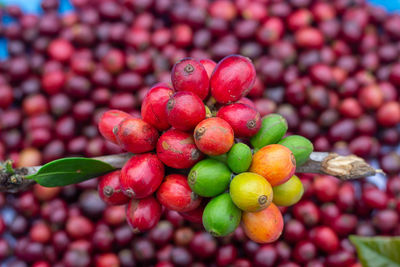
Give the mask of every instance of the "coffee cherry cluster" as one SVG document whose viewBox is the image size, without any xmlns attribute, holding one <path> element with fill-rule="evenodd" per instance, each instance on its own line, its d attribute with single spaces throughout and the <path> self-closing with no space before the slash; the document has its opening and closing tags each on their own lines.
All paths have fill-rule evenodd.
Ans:
<svg viewBox="0 0 400 267">
<path fill-rule="evenodd" d="M 245 97 L 254 84 L 256 77 L 255 69 L 250 59 L 239 55 L 231 55 L 224 58 L 217 64 L 210 60 L 196 60 L 192 58 L 184 58 L 174 65 L 171 75 L 172 87 L 165 83 L 157 84 L 149 90 L 143 101 L 140 118 L 135 118 L 125 112 L 117 110 L 109 110 L 102 115 L 99 124 L 99 131 L 107 140 L 134 154 L 126 163 L 122 169 L 103 176 L 99 183 L 99 193 L 101 198 L 110 205 L 126 204 L 127 221 L 136 233 L 152 229 L 160 219 L 163 208 L 179 212 L 188 221 L 202 223 L 205 229 L 215 236 L 225 236 L 234 232 L 241 222 L 246 235 L 255 242 L 264 243 L 275 242 L 279 237 L 283 228 L 283 218 L 278 206 L 289 206 L 298 202 L 303 194 L 303 186 L 298 177 L 294 175 L 297 165 L 304 164 L 313 150 L 312 142 L 301 136 L 285 136 L 288 126 L 283 116 L 276 114 L 269 114 L 262 119 L 253 102 Z"/>
</svg>

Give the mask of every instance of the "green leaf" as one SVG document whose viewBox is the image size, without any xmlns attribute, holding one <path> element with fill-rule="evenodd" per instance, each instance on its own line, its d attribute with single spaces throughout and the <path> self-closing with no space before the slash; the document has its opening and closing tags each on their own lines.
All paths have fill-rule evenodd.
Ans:
<svg viewBox="0 0 400 267">
<path fill-rule="evenodd" d="M 350 240 L 356 247 L 359 259 L 361 262 L 363 267 L 400 267 L 400 237 L 385 237 L 381 236 L 373 237 L 363 237 L 351 235 Z"/>
<path fill-rule="evenodd" d="M 78 157 L 72 157 L 70 158 L 65 158 L 56 160 L 48 163 L 41 167 L 37 173 L 26 177 L 28 179 L 33 179 L 39 184 L 46 187 L 51 187 L 64 186 L 79 183 L 89 179 L 97 177 L 107 173 L 113 171 L 115 168 L 107 163 L 97 160 L 88 158 Z"/>
</svg>

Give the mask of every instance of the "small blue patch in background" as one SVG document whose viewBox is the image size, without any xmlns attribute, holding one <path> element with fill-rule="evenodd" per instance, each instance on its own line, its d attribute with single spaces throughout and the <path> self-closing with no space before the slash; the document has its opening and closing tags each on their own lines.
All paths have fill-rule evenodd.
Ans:
<svg viewBox="0 0 400 267">
<path fill-rule="evenodd" d="M 400 11 L 400 0 L 369 0 L 367 1 L 374 5 L 379 6 L 390 12 L 396 12 Z"/>
</svg>

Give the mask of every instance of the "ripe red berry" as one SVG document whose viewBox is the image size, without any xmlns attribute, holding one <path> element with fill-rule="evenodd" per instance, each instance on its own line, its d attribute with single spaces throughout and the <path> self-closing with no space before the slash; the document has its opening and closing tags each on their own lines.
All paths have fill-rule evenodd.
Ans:
<svg viewBox="0 0 400 267">
<path fill-rule="evenodd" d="M 180 215 L 186 220 L 190 222 L 195 223 L 201 224 L 202 223 L 202 219 L 203 213 L 205 206 L 205 204 L 201 204 L 201 205 L 196 208 L 196 209 L 186 212 L 179 212 Z"/>
<path fill-rule="evenodd" d="M 164 176 L 164 166 L 157 156 L 153 154 L 147 153 L 145 154 L 134 155 L 130 160 L 126 162 L 121 171 L 120 181 L 123 191 L 127 196 L 135 198 L 143 198 L 148 196 L 155 192 L 161 183 Z"/>
<path fill-rule="evenodd" d="M 119 258 L 113 253 L 106 253 L 99 255 L 96 259 L 96 267 L 116 267 L 120 265 Z"/>
<path fill-rule="evenodd" d="M 244 104 L 248 106 L 257 110 L 256 104 L 253 101 L 246 97 L 243 97 L 240 99 L 235 103 L 239 103 Z"/>
<path fill-rule="evenodd" d="M 62 39 L 55 39 L 50 43 L 48 48 L 48 52 L 51 58 L 55 59 L 55 60 L 64 62 L 69 60 L 72 56 L 74 49 L 74 48 L 70 42 L 66 40 Z"/>
<path fill-rule="evenodd" d="M 317 249 L 315 245 L 310 241 L 306 240 L 303 240 L 296 244 L 296 245 L 293 251 L 293 257 L 297 262 L 301 263 L 305 263 L 313 259 L 317 254 Z"/>
<path fill-rule="evenodd" d="M 151 88 L 147 93 L 142 103 L 141 109 L 141 113 L 142 119 L 156 128 L 160 131 L 167 130 L 170 126 L 167 120 L 166 105 L 168 101 L 175 91 L 167 85 L 162 83 L 159 83 Z"/>
<path fill-rule="evenodd" d="M 234 142 L 234 135 L 232 127 L 227 122 L 220 118 L 217 117 L 213 118 L 209 118 L 204 120 L 197 125 L 194 132 L 194 139 L 197 147 L 204 153 L 208 155 L 220 155 L 225 153 L 229 151 L 232 146 Z"/>
<path fill-rule="evenodd" d="M 106 203 L 110 205 L 120 205 L 128 203 L 129 199 L 123 192 L 122 189 L 120 182 L 120 170 L 119 170 L 112 172 L 100 177 L 99 179 L 98 188 L 98 192 L 101 199 Z"/>
<path fill-rule="evenodd" d="M 292 243 L 296 243 L 306 237 L 306 231 L 305 226 L 301 222 L 294 219 L 289 220 L 285 225 L 284 232 L 284 240 L 285 240 Z"/>
<path fill-rule="evenodd" d="M 108 71 L 112 73 L 117 73 L 121 71 L 124 67 L 125 61 L 125 56 L 123 52 L 121 50 L 117 49 L 110 49 L 112 50 L 108 51 L 102 59 L 102 64 L 104 68 Z"/>
<path fill-rule="evenodd" d="M 173 168 L 180 169 L 190 168 L 196 163 L 203 158 L 203 154 L 201 152 L 196 146 L 194 142 L 193 136 L 191 134 L 173 129 L 170 129 L 161 135 L 157 143 L 156 149 L 158 158 L 166 165 Z"/>
<path fill-rule="evenodd" d="M 114 135 L 115 135 L 119 145 L 125 150 L 134 153 L 139 153 L 148 152 L 154 149 L 156 145 L 158 138 L 158 131 L 152 126 L 146 122 L 141 119 L 133 118 L 127 118 L 120 122 L 113 130 Z"/>
<path fill-rule="evenodd" d="M 380 190 L 377 188 L 365 188 L 363 191 L 362 198 L 366 205 L 372 208 L 377 209 L 384 209 L 387 207 L 388 203 L 388 197 L 385 192 Z"/>
<path fill-rule="evenodd" d="M 122 111 L 116 110 L 110 110 L 105 112 L 104 112 L 99 121 L 98 126 L 99 131 L 105 139 L 114 143 L 117 144 L 117 141 L 115 136 L 113 132 L 114 127 L 118 126 L 120 122 L 127 118 L 132 117 L 127 113 Z"/>
<path fill-rule="evenodd" d="M 314 193 L 319 200 L 323 202 L 328 202 L 333 201 L 337 198 L 338 190 L 339 190 L 338 185 L 338 181 L 336 178 L 329 176 L 319 176 L 314 179 L 313 184 Z"/>
<path fill-rule="evenodd" d="M 160 203 L 168 209 L 173 210 L 180 212 L 187 212 L 196 209 L 200 205 L 202 198 L 192 191 L 189 186 L 187 181 L 187 177 L 179 174 L 172 174 L 165 177 L 164 182 L 160 186 L 157 192 L 157 198 Z"/>
<path fill-rule="evenodd" d="M 380 107 L 383 104 L 384 100 L 384 95 L 382 91 L 379 87 L 379 86 L 371 84 L 361 89 L 359 93 L 358 98 L 362 106 L 367 109 L 376 109 Z"/>
<path fill-rule="evenodd" d="M 217 63 L 210 59 L 201 59 L 199 62 L 202 64 L 206 71 L 209 78 L 211 78 L 211 76 L 217 64 Z"/>
<path fill-rule="evenodd" d="M 331 225 L 334 220 L 340 215 L 340 211 L 337 205 L 333 204 L 335 203 L 325 203 L 320 207 L 321 219 L 323 224 L 327 225 Z"/>
<path fill-rule="evenodd" d="M 190 58 L 184 58 L 175 64 L 172 70 L 171 75 L 171 80 L 175 90 L 178 91 L 188 91 L 193 93 L 200 97 L 201 100 L 204 100 L 207 96 L 209 92 L 209 77 L 206 70 L 202 64 L 198 61 L 194 59 Z"/>
<path fill-rule="evenodd" d="M 60 92 L 65 83 L 66 79 L 64 72 L 60 70 L 56 70 L 45 74 L 43 75 L 41 83 L 44 91 L 50 95 L 54 95 Z"/>
<path fill-rule="evenodd" d="M 94 229 L 93 223 L 90 220 L 83 216 L 78 215 L 76 216 L 70 216 L 67 221 L 66 224 L 66 231 L 71 238 L 75 239 L 82 239 L 90 237 L 93 233 Z"/>
<path fill-rule="evenodd" d="M 356 216 L 357 215 L 349 214 L 341 214 L 343 215 L 339 215 L 336 219 L 332 221 L 332 225 L 331 226 L 335 233 L 341 237 L 343 237 L 347 236 L 353 232 L 354 232 L 357 225 L 358 220 Z"/>
<path fill-rule="evenodd" d="M 320 216 L 319 211 L 316 205 L 312 202 L 308 200 L 303 200 L 295 205 L 293 208 L 293 213 L 294 217 L 305 224 L 305 225 L 310 226 L 315 225 L 319 222 Z"/>
<path fill-rule="evenodd" d="M 128 205 L 126 211 L 126 215 L 127 221 L 130 226 L 134 232 L 142 232 L 150 229 L 154 227 L 159 222 L 161 215 L 162 210 L 160 205 L 156 199 L 152 195 L 142 199 L 136 200 L 132 200 Z"/>
<path fill-rule="evenodd" d="M 236 137 L 251 137 L 257 133 L 261 126 L 260 113 L 256 110 L 244 104 L 239 103 L 236 103 L 223 107 L 218 111 L 217 116 L 228 122 L 232 128 Z"/>
<path fill-rule="evenodd" d="M 248 93 L 251 89 L 255 81 L 256 73 L 255 68 L 250 59 L 239 55 L 232 55 L 226 57 L 219 62 L 215 68 L 210 80 L 211 93 L 217 102 L 226 104 L 237 101 Z"/>
<path fill-rule="evenodd" d="M 380 124 L 386 127 L 390 127 L 395 126 L 399 123 L 400 123 L 400 104 L 395 101 L 391 101 L 384 104 L 378 109 L 377 114 L 377 119 Z"/>
<path fill-rule="evenodd" d="M 304 27 L 306 28 L 299 29 L 295 34 L 295 41 L 298 46 L 302 48 L 311 49 L 318 49 L 322 47 L 324 42 L 323 36 L 321 32 L 317 29 L 312 27 Z"/>
<path fill-rule="evenodd" d="M 0 84 L 0 108 L 4 109 L 4 110 L 6 109 L 12 104 L 13 100 L 13 91 L 11 87 L 5 84 Z"/>
<path fill-rule="evenodd" d="M 326 226 L 318 226 L 320 227 L 313 228 L 310 232 L 310 238 L 312 242 L 313 242 L 315 246 L 325 252 L 330 253 L 336 251 L 339 247 L 339 239 L 334 231 L 330 228 Z"/>
<path fill-rule="evenodd" d="M 337 197 L 337 204 L 339 208 L 343 211 L 352 211 L 356 203 L 355 189 L 353 184 L 349 182 L 344 182 L 341 186 L 338 192 Z"/>
<path fill-rule="evenodd" d="M 167 118 L 169 124 L 175 128 L 182 131 L 190 131 L 194 129 L 198 123 L 205 119 L 206 113 L 205 107 L 201 99 L 194 93 L 184 91 L 175 93 L 168 101 L 166 106 Z"/>
<path fill-rule="evenodd" d="M 390 233 L 398 224 L 399 220 L 399 216 L 397 212 L 393 210 L 389 209 L 385 209 L 385 210 L 378 211 L 374 216 L 372 220 L 377 229 L 384 233 Z"/>
</svg>

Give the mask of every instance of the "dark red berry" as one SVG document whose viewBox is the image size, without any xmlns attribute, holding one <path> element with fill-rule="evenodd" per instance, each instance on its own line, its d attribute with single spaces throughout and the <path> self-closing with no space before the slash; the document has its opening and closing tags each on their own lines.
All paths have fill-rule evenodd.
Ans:
<svg viewBox="0 0 400 267">
<path fill-rule="evenodd" d="M 154 197 L 150 196 L 145 198 L 137 200 L 133 200 L 128 204 L 126 212 L 127 212 L 127 221 L 129 225 L 130 225 L 134 232 L 142 232 L 150 229 L 156 226 L 160 219 L 161 215 L 161 207 L 157 200 Z"/>
<path fill-rule="evenodd" d="M 186 91 L 178 92 L 171 96 L 166 105 L 167 119 L 168 123 L 172 126 L 178 130 L 185 131 L 190 131 L 194 129 L 198 123 L 205 119 L 206 115 L 206 112 L 204 104 L 198 96 L 192 92 Z"/>
<path fill-rule="evenodd" d="M 190 58 L 184 58 L 175 64 L 171 72 L 171 80 L 175 90 L 178 91 L 187 91 L 191 92 L 195 94 L 203 101 L 208 95 L 209 91 L 209 77 L 207 72 L 202 63 L 194 59 Z"/>
<path fill-rule="evenodd" d="M 118 170 L 113 172 L 112 172 L 103 176 L 99 178 L 98 191 L 99 195 L 103 201 L 110 205 L 120 205 L 128 203 L 129 199 L 123 192 L 122 189 L 120 182 L 120 171 Z"/>
<path fill-rule="evenodd" d="M 158 131 L 152 126 L 146 122 L 140 119 L 134 118 L 126 118 L 119 123 L 113 130 L 115 136 L 119 145 L 125 150 L 134 153 L 138 153 L 149 152 L 155 148 L 158 137 Z"/>
<path fill-rule="evenodd" d="M 200 205 L 202 198 L 192 191 L 189 186 L 187 181 L 187 177 L 182 175 L 176 174 L 172 174 L 165 177 L 164 182 L 160 186 L 157 192 L 157 198 L 160 203 L 168 209 L 173 210 L 180 212 L 187 212 L 196 209 Z"/>
<path fill-rule="evenodd" d="M 126 162 L 121 171 L 120 177 L 120 181 L 123 191 L 127 196 L 140 199 L 148 196 L 155 192 L 161 183 L 164 176 L 164 166 L 157 156 L 153 154 L 148 153 L 144 154 L 134 155 L 130 160 Z"/>
</svg>

